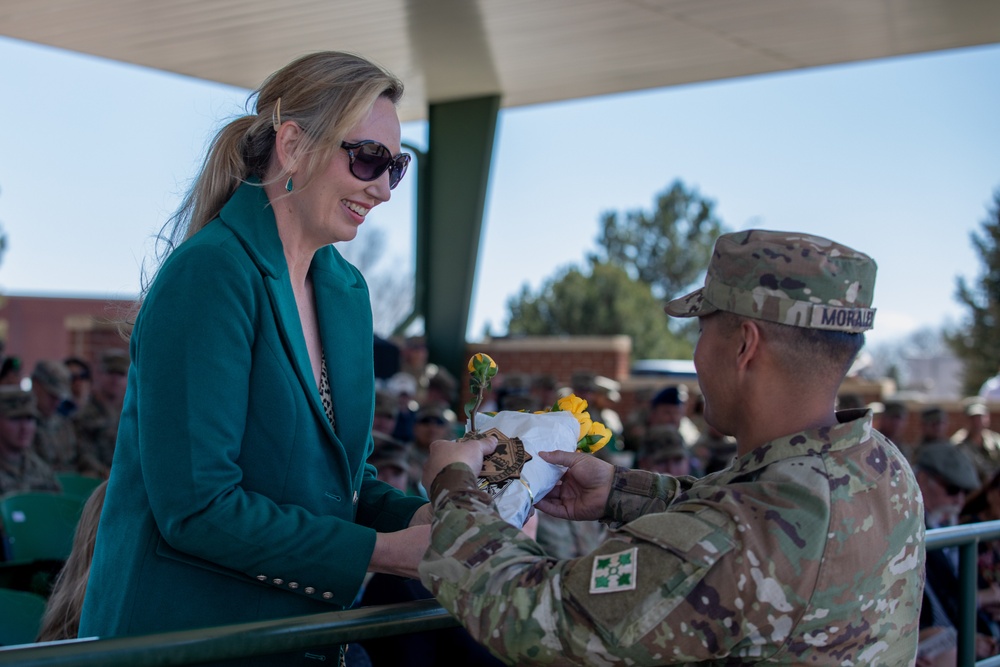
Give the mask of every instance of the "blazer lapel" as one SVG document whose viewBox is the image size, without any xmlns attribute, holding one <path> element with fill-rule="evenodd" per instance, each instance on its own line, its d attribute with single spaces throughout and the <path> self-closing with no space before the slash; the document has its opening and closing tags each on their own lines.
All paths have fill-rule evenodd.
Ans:
<svg viewBox="0 0 1000 667">
<path fill-rule="evenodd" d="M 332 245 L 318 250 L 314 260 L 312 273 L 321 339 L 327 363 L 338 436 L 345 443 L 352 470 L 359 470 L 369 453 L 365 447 L 369 439 L 373 414 L 374 376 L 372 323 L 370 300 L 366 284 L 353 266 L 343 259 Z"/>
<path fill-rule="evenodd" d="M 265 193 L 258 180 L 252 179 L 239 187 L 223 208 L 219 216 L 238 238 L 261 272 L 276 320 L 275 324 L 296 375 L 317 419 L 322 423 L 331 440 L 336 438 L 322 404 L 314 377 L 280 239 L 272 209 Z"/>
</svg>

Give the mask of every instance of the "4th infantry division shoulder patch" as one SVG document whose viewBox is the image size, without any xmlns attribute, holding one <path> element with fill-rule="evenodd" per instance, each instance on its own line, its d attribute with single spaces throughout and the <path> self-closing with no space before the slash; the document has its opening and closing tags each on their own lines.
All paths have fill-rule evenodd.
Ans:
<svg viewBox="0 0 1000 667">
<path fill-rule="evenodd" d="M 609 593 L 636 589 L 637 563 L 637 546 L 631 549 L 613 554 L 594 557 L 590 588 L 590 594 Z"/>
</svg>

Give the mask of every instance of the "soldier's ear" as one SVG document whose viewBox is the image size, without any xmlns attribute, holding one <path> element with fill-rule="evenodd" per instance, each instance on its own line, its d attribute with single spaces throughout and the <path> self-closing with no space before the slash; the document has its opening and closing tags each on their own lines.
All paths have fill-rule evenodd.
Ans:
<svg viewBox="0 0 1000 667">
<path fill-rule="evenodd" d="M 761 333 L 759 325 L 753 319 L 747 318 L 743 318 L 736 337 L 736 359 L 737 369 L 743 371 L 748 369 L 752 361 L 756 359 L 760 353 Z"/>
</svg>

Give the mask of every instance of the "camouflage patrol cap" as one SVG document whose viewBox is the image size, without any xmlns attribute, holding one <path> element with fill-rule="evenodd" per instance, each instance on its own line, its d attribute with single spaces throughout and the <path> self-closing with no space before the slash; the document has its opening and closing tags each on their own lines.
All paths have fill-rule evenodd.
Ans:
<svg viewBox="0 0 1000 667">
<path fill-rule="evenodd" d="M 665 311 L 673 317 L 698 317 L 721 311 L 797 327 L 848 332 L 862 332 L 872 328 L 875 310 L 871 307 L 877 266 L 869 256 L 822 237 L 802 233 L 759 230 L 748 230 L 720 236 L 716 242 L 708 268 L 704 287 L 666 304 Z"/>
<path fill-rule="evenodd" d="M 31 376 L 32 382 L 37 384 L 54 396 L 60 399 L 66 399 L 71 395 L 70 384 L 71 375 L 69 370 L 62 362 L 51 360 L 41 360 L 36 363 Z"/>
<path fill-rule="evenodd" d="M 981 400 L 972 400 L 967 403 L 964 412 L 966 416 L 982 416 L 989 415 L 990 411 L 987 405 Z"/>
<path fill-rule="evenodd" d="M 395 467 L 403 471 L 409 470 L 409 447 L 400 441 L 395 439 L 388 435 L 373 431 L 374 450 L 367 461 L 378 469 L 386 467 Z"/>
<path fill-rule="evenodd" d="M 22 390 L 18 386 L 10 385 L 8 386 L 0 386 L 0 418 L 9 418 L 30 417 L 39 418 L 34 393 Z"/>
<path fill-rule="evenodd" d="M 937 475 L 948 483 L 968 491 L 973 491 L 979 488 L 980 482 L 975 466 L 963 450 L 952 444 L 947 442 L 927 444 L 920 446 L 917 451 L 916 466 Z"/>
<path fill-rule="evenodd" d="M 658 425 L 650 428 L 642 439 L 639 454 L 639 459 L 645 459 L 651 462 L 664 462 L 674 459 L 687 457 L 689 454 L 682 437 L 677 429 L 670 425 Z"/>
<path fill-rule="evenodd" d="M 392 394 L 384 390 L 376 390 L 375 397 L 374 411 L 376 415 L 386 416 L 395 418 L 398 414 L 399 408 L 398 399 Z"/>
</svg>

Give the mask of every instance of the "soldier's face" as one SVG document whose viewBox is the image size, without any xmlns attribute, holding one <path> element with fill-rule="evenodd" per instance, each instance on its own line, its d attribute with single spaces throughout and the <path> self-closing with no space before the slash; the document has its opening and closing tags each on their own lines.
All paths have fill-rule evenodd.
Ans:
<svg viewBox="0 0 1000 667">
<path fill-rule="evenodd" d="M 0 454 L 12 456 L 20 455 L 30 447 L 33 441 L 37 427 L 37 421 L 32 417 L 18 417 L 12 418 L 2 417 L 0 421 Z"/>
<path fill-rule="evenodd" d="M 704 400 L 704 417 L 707 423 L 724 434 L 731 435 L 733 431 L 729 424 L 732 412 L 734 383 L 732 379 L 737 349 L 733 349 L 736 334 L 724 325 L 724 321 L 714 315 L 699 318 L 700 334 L 694 353 L 694 360 L 699 384 Z"/>
</svg>

